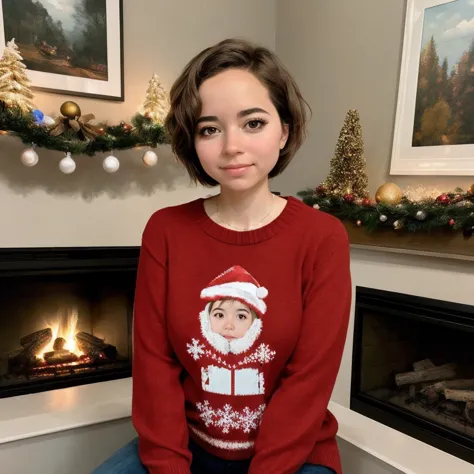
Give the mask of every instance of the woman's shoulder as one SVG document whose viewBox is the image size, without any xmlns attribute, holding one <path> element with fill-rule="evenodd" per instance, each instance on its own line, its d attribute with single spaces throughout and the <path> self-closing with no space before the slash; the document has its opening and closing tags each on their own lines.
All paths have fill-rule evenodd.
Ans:
<svg viewBox="0 0 474 474">
<path fill-rule="evenodd" d="M 313 254 L 318 256 L 345 247 L 349 247 L 349 238 L 345 227 L 342 221 L 338 218 L 332 215 L 298 200 L 297 206 L 299 207 L 298 217 L 298 221 L 293 228 L 293 236 L 296 237 L 296 227 L 300 229 L 301 240 L 295 238 L 295 242 L 299 240 L 299 245 L 305 246 L 309 254 Z"/>
<path fill-rule="evenodd" d="M 346 230 L 341 220 L 336 217 L 317 208 L 315 208 L 295 198 L 292 198 L 298 202 L 299 214 L 299 220 L 305 232 L 309 232 L 314 236 L 318 235 L 322 238 L 326 238 L 332 236 L 332 235 L 347 236 Z"/>
<path fill-rule="evenodd" d="M 198 198 L 191 201 L 168 206 L 155 210 L 146 223 L 144 233 L 155 233 L 160 231 L 186 227 L 190 222 L 194 221 L 199 217 L 203 204 L 203 198 Z"/>
</svg>

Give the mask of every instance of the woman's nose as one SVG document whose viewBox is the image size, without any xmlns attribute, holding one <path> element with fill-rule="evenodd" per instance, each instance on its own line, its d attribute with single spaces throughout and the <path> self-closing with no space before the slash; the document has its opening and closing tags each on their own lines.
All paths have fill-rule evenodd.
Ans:
<svg viewBox="0 0 474 474">
<path fill-rule="evenodd" d="M 238 130 L 230 130 L 225 132 L 224 138 L 223 151 L 226 156 L 233 156 L 238 154 L 242 152 L 242 141 Z"/>
</svg>

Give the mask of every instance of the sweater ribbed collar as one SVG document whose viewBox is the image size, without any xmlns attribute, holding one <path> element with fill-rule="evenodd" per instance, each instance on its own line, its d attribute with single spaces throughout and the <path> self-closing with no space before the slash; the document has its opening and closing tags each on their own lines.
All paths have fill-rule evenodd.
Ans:
<svg viewBox="0 0 474 474">
<path fill-rule="evenodd" d="M 292 224 L 297 217 L 298 212 L 300 211 L 303 204 L 297 199 L 291 196 L 283 197 L 288 201 L 281 213 L 272 221 L 266 225 L 254 230 L 248 231 L 238 231 L 229 229 L 218 224 L 211 219 L 207 214 L 205 210 L 204 204 L 205 198 L 200 198 L 195 201 L 198 224 L 204 232 L 216 239 L 226 243 L 237 245 L 252 245 L 268 239 Z"/>
</svg>

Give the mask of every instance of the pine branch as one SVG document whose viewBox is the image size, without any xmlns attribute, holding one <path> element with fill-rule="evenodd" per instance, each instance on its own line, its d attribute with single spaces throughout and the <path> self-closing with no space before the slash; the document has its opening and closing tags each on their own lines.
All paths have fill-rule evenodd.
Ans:
<svg viewBox="0 0 474 474">
<path fill-rule="evenodd" d="M 310 188 L 297 193 L 305 203 L 333 215 L 341 220 L 356 223 L 371 232 L 387 228 L 409 232 L 430 232 L 440 229 L 448 229 L 461 232 L 468 238 L 474 234 L 474 189 L 463 191 L 459 189 L 452 193 L 446 193 L 449 199 L 448 203 L 442 203 L 432 199 L 427 199 L 419 202 L 410 200 L 405 197 L 400 204 L 396 205 L 377 204 L 372 202 L 364 204 L 362 200 L 357 200 L 353 202 L 349 202 L 342 197 L 322 190 L 318 192 Z"/>
<path fill-rule="evenodd" d="M 159 144 L 169 143 L 162 125 L 155 123 L 150 119 L 138 114 L 133 117 L 131 130 L 122 124 L 116 125 L 103 125 L 104 132 L 92 141 L 80 139 L 75 131 L 71 129 L 58 136 L 51 136 L 50 132 L 55 126 L 47 127 L 36 124 L 32 114 L 23 112 L 19 107 L 4 107 L 0 106 L 0 129 L 9 132 L 9 134 L 18 138 L 25 144 L 29 146 L 33 143 L 39 147 L 65 152 L 69 152 L 73 155 L 87 155 L 92 156 L 99 153 L 115 150 L 131 149 L 140 146 L 146 146 L 155 147 Z"/>
</svg>

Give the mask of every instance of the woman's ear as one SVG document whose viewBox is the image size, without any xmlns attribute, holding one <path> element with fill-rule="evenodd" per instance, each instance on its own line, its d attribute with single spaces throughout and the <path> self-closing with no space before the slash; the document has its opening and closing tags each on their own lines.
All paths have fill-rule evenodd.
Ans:
<svg viewBox="0 0 474 474">
<path fill-rule="evenodd" d="M 283 149 L 285 146 L 289 136 L 289 124 L 287 123 L 282 122 L 282 134 L 280 142 L 280 149 Z"/>
</svg>

